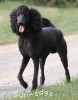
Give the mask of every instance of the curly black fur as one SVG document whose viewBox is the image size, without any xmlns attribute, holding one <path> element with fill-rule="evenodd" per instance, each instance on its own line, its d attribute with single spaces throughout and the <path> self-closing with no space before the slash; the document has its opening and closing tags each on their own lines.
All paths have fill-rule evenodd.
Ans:
<svg viewBox="0 0 78 100">
<path fill-rule="evenodd" d="M 42 18 L 42 27 L 55 27 L 51 22 L 51 21 L 46 18 Z"/>
<path fill-rule="evenodd" d="M 23 5 L 21 7 L 20 5 L 17 9 L 13 10 L 10 16 L 11 21 L 10 21 L 11 23 L 11 27 L 13 32 L 17 34 L 19 37 L 19 49 L 23 57 L 23 58 L 20 70 L 18 76 L 19 81 L 21 85 L 25 88 L 29 87 L 28 86 L 28 84 L 24 81 L 22 76 L 23 72 L 27 65 L 30 59 L 31 58 L 32 58 L 34 65 L 34 70 L 33 83 L 32 90 L 36 89 L 38 84 L 38 76 L 39 64 L 40 62 L 41 73 L 40 84 L 43 85 L 45 80 L 44 71 L 44 67 L 47 56 L 51 53 L 56 53 L 56 51 L 59 55 L 63 64 L 65 71 L 67 81 L 70 82 L 70 76 L 68 68 L 67 51 L 67 46 L 64 38 L 62 32 L 49 22 L 49 24 L 45 24 L 44 19 L 42 19 L 40 13 L 36 10 L 31 8 L 30 10 L 27 6 Z M 44 25 L 46 26 L 50 26 L 52 27 L 41 28 L 45 26 Z"/>
<path fill-rule="evenodd" d="M 14 9 L 10 15 L 11 17 L 10 16 L 11 20 L 11 25 L 12 31 L 18 35 L 22 35 L 18 32 L 17 17 L 17 16 L 21 14 L 21 12 L 25 14 L 28 18 L 28 20 L 25 24 L 27 25 L 25 25 L 27 29 L 26 31 L 29 30 L 33 32 L 33 33 L 40 32 L 42 28 L 42 22 L 41 15 L 38 13 L 40 12 L 38 12 L 34 9 L 32 8 L 30 9 L 26 6 L 23 5 L 21 6 L 16 9 Z M 33 20 L 32 21 L 32 19 L 33 19 Z M 25 32 L 24 31 L 24 33 L 25 33 Z"/>
</svg>

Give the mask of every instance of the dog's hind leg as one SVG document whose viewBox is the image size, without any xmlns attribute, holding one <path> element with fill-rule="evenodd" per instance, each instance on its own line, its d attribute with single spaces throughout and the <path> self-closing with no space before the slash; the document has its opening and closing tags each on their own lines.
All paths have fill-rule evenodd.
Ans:
<svg viewBox="0 0 78 100">
<path fill-rule="evenodd" d="M 68 68 L 68 61 L 67 57 L 60 55 L 61 59 L 62 62 L 65 70 L 66 78 L 67 82 L 70 82 L 70 74 Z"/>
<path fill-rule="evenodd" d="M 39 59 L 33 59 L 34 67 L 34 72 L 32 85 L 32 90 L 30 91 L 36 90 L 36 89 L 38 85 L 38 77 L 39 65 Z"/>
<path fill-rule="evenodd" d="M 44 85 L 45 78 L 44 71 L 45 59 L 40 59 L 40 64 L 41 74 L 40 81 L 40 85 Z"/>
<path fill-rule="evenodd" d="M 26 89 L 28 86 L 28 85 L 23 79 L 22 75 L 25 69 L 27 64 L 28 64 L 30 57 L 26 56 L 24 57 L 23 58 L 20 70 L 18 74 L 18 79 L 21 85 Z"/>
<path fill-rule="evenodd" d="M 67 46 L 65 40 L 61 46 L 60 44 L 60 47 L 57 51 L 60 57 L 63 64 L 65 70 L 66 78 L 67 82 L 70 82 L 70 74 L 68 69 L 68 65 L 67 52 Z"/>
</svg>

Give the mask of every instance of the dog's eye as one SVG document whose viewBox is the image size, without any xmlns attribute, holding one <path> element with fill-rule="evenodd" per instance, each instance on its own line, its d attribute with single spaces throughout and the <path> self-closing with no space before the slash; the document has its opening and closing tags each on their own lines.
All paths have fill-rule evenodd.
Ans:
<svg viewBox="0 0 78 100">
<path fill-rule="evenodd" d="M 28 15 L 24 14 L 25 17 Z"/>
<path fill-rule="evenodd" d="M 19 16 L 18 12 L 17 15 L 18 16 Z"/>
<path fill-rule="evenodd" d="M 21 14 L 19 13 L 15 14 L 18 16 Z"/>
</svg>

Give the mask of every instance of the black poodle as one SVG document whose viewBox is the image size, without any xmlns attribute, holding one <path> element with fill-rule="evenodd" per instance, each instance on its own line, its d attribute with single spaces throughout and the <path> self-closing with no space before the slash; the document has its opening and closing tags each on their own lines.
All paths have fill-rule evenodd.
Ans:
<svg viewBox="0 0 78 100">
<path fill-rule="evenodd" d="M 28 86 L 28 84 L 24 81 L 22 76 L 23 72 L 25 69 L 30 59 L 31 58 L 32 58 L 34 65 L 34 72 L 32 86 L 32 90 L 35 90 L 37 88 L 38 82 L 38 75 L 39 65 L 40 63 L 41 73 L 40 84 L 43 85 L 45 80 L 44 71 L 44 67 L 47 56 L 51 53 L 56 53 L 56 51 L 59 55 L 63 64 L 65 71 L 67 82 L 70 82 L 70 76 L 68 68 L 67 50 L 67 46 L 64 38 L 62 32 L 58 29 L 54 27 L 50 27 L 42 28 L 43 25 L 42 24 L 43 22 L 40 14 L 37 10 L 30 8 L 30 10 L 27 6 L 23 5 L 21 7 L 20 5 L 17 9 L 13 10 L 10 16 L 11 27 L 13 32 L 17 34 L 19 37 L 19 44 L 18 42 L 19 49 L 23 57 L 23 58 L 20 70 L 18 75 L 18 79 L 21 85 L 25 88 L 29 87 Z"/>
<path fill-rule="evenodd" d="M 46 18 L 42 18 L 42 27 L 56 27 L 50 22 L 51 21 Z"/>
</svg>

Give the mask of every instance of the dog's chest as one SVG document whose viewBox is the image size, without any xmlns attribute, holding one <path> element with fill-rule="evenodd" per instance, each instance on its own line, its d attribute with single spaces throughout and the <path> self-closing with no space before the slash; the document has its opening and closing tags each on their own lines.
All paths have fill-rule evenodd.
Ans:
<svg viewBox="0 0 78 100">
<path fill-rule="evenodd" d="M 41 50 L 37 49 L 42 47 L 41 46 L 38 42 L 40 42 L 35 40 L 29 39 L 25 39 L 21 41 L 20 42 L 19 47 L 20 51 L 23 56 L 26 55 L 31 56 L 29 57 L 34 58 L 38 56 L 39 57 Z"/>
<path fill-rule="evenodd" d="M 32 41 L 26 41 L 25 39 L 23 46 L 26 53 L 27 54 L 30 56 L 32 56 L 33 50 L 33 46 L 31 42 Z"/>
</svg>

